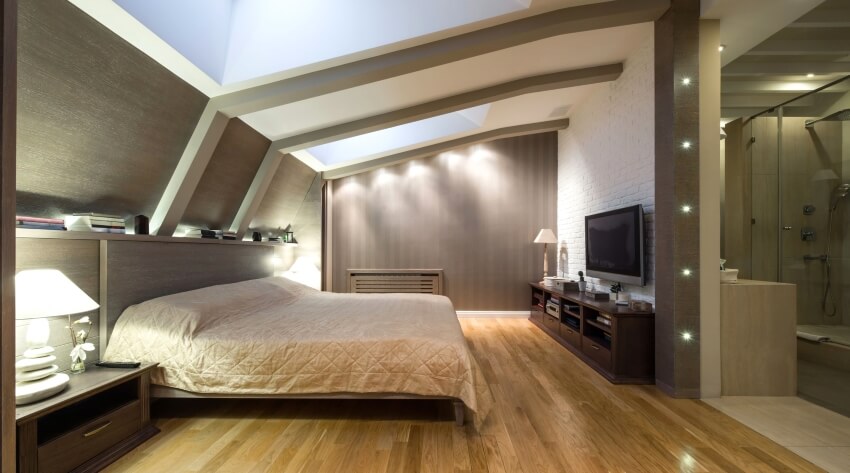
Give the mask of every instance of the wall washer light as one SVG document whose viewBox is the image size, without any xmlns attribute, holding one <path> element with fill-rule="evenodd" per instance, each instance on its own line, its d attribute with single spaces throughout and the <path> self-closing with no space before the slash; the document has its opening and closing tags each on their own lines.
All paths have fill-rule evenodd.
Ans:
<svg viewBox="0 0 850 473">
<path fill-rule="evenodd" d="M 682 272 L 683 275 L 686 276 L 690 276 L 692 272 L 691 271 L 690 269 L 683 269 Z"/>
<path fill-rule="evenodd" d="M 683 141 L 682 144 L 682 148 L 685 149 L 690 149 L 692 145 L 690 141 Z"/>
<path fill-rule="evenodd" d="M 815 76 L 815 74 L 813 73 L 809 73 L 805 76 L 808 78 L 814 78 Z"/>
<path fill-rule="evenodd" d="M 719 52 L 723 52 L 725 50 L 726 46 L 723 44 L 722 44 L 718 46 L 718 50 Z"/>
<path fill-rule="evenodd" d="M 687 86 L 691 84 L 691 79 L 688 77 L 684 77 L 681 82 L 682 82 L 683 85 Z"/>
<path fill-rule="evenodd" d="M 683 340 L 687 342 L 692 340 L 693 338 L 693 334 L 692 336 L 691 332 L 685 331 L 686 332 L 682 332 L 681 336 Z"/>
<path fill-rule="evenodd" d="M 683 205 L 681 208 L 682 212 L 686 214 L 691 212 L 692 208 L 690 205 Z"/>
</svg>

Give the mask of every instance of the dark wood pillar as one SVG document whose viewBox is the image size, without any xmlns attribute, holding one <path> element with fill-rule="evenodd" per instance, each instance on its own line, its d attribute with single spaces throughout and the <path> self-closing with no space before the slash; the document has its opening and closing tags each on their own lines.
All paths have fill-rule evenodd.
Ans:
<svg viewBox="0 0 850 473">
<path fill-rule="evenodd" d="M 656 191 L 656 382 L 660 389 L 675 397 L 700 397 L 700 292 L 699 269 L 700 248 L 699 205 L 699 69 L 699 0 L 673 0 L 670 8 L 655 24 L 655 63 Z"/>
<path fill-rule="evenodd" d="M 0 434 L 2 441 L 0 452 L 0 471 L 5 472 L 14 472 L 16 455 L 15 442 L 14 361 L 15 353 L 14 283 L 15 261 L 16 165 L 15 161 L 16 143 L 16 114 L 17 76 L 16 71 L 17 61 L 16 48 L 17 0 L 3 0 L 0 12 L 0 49 L 2 69 L 0 108 L 0 199 L 0 293 Z"/>
</svg>

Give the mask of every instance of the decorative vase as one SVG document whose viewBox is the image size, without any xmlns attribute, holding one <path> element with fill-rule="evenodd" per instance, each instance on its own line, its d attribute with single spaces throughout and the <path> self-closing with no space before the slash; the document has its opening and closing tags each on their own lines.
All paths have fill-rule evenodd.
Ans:
<svg viewBox="0 0 850 473">
<path fill-rule="evenodd" d="M 578 287 L 580 292 L 584 292 L 586 291 L 587 283 L 586 281 L 579 281 L 578 283 Z"/>
<path fill-rule="evenodd" d="M 70 373 L 77 374 L 85 372 L 85 362 L 78 357 L 76 358 L 72 358 L 70 369 Z"/>
</svg>

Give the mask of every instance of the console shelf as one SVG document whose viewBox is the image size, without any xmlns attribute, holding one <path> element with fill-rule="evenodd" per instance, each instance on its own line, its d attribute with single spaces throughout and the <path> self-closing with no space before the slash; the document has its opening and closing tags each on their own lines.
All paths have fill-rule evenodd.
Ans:
<svg viewBox="0 0 850 473">
<path fill-rule="evenodd" d="M 532 295 L 529 320 L 614 384 L 654 384 L 654 313 L 637 311 L 608 301 L 597 301 L 578 292 L 564 292 L 535 283 L 530 283 Z M 549 299 L 558 301 L 560 312 L 558 318 L 546 312 L 545 304 Z M 598 321 L 599 317 L 610 320 L 610 326 Z"/>
</svg>

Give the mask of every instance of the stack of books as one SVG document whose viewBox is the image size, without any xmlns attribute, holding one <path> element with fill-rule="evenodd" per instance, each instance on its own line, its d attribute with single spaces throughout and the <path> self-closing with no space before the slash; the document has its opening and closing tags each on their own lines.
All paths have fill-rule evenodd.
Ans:
<svg viewBox="0 0 850 473">
<path fill-rule="evenodd" d="M 196 238 L 216 239 L 219 236 L 215 230 L 201 229 L 190 229 L 185 233 L 185 237 Z"/>
<path fill-rule="evenodd" d="M 91 213 L 76 213 L 68 217 L 65 222 L 69 231 L 82 231 L 106 233 L 115 233 L 122 234 L 126 231 L 124 218 L 114 215 Z"/>
<path fill-rule="evenodd" d="M 237 238 L 236 232 L 228 231 L 222 231 L 221 234 L 221 238 L 224 240 L 236 240 Z"/>
<path fill-rule="evenodd" d="M 27 229 L 57 230 L 64 231 L 66 228 L 62 219 L 45 218 L 21 216 L 16 216 L 16 228 Z"/>
<path fill-rule="evenodd" d="M 603 314 L 599 314 L 596 318 L 596 321 L 599 323 L 610 327 L 612 324 L 611 318 Z"/>
</svg>

